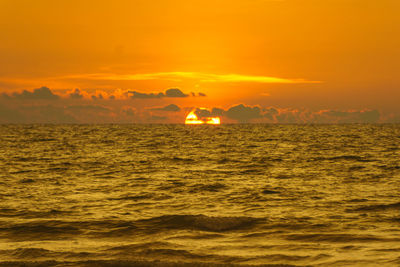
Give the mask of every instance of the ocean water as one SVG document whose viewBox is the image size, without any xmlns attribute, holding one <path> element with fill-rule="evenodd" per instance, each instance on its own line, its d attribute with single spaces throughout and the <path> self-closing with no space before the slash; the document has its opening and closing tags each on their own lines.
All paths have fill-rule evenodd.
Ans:
<svg viewBox="0 0 400 267">
<path fill-rule="evenodd" d="M 156 125 L 0 125 L 0 266 L 226 266 L 234 265 L 331 266 L 400 266 L 400 125 L 245 125 L 210 126 Z"/>
</svg>

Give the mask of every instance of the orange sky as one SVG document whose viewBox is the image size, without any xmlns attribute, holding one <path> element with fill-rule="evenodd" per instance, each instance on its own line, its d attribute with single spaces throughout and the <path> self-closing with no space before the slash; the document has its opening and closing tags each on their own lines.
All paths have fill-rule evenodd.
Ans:
<svg viewBox="0 0 400 267">
<path fill-rule="evenodd" d="M 400 0 L 228 0 L 115 0 L 111 1 L 91 0 L 0 0 L 0 92 L 10 92 L 47 86 L 56 92 L 75 88 L 112 92 L 116 89 L 144 92 L 162 92 L 174 86 L 185 92 L 204 92 L 208 97 L 182 99 L 178 104 L 228 107 L 240 103 L 255 105 L 313 109 L 377 109 L 383 112 L 400 113 L 398 102 L 400 98 L 400 15 Z"/>
</svg>

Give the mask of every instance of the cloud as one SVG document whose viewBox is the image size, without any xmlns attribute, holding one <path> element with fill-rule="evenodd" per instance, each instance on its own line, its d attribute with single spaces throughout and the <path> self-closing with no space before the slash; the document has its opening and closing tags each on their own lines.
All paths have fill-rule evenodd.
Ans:
<svg viewBox="0 0 400 267">
<path fill-rule="evenodd" d="M 80 112 L 85 111 L 102 112 L 109 112 L 111 111 L 109 108 L 101 106 L 95 105 L 74 105 L 66 107 L 67 110 L 75 111 Z"/>
<path fill-rule="evenodd" d="M 379 111 L 375 110 L 348 111 L 327 110 L 323 110 L 314 114 L 313 121 L 317 123 L 375 123 L 380 121 L 381 115 Z"/>
<path fill-rule="evenodd" d="M 272 121 L 277 114 L 279 114 L 279 112 L 276 108 L 272 107 L 268 107 L 270 108 L 264 108 L 263 111 L 263 116 L 268 119 Z"/>
<path fill-rule="evenodd" d="M 74 123 L 78 122 L 74 117 L 66 113 L 66 110 L 62 107 L 58 107 L 50 105 L 45 106 L 35 106 L 27 107 L 23 108 L 24 114 L 25 112 L 26 122 L 31 123 Z"/>
<path fill-rule="evenodd" d="M 7 99 L 11 99 L 11 96 L 6 93 L 2 93 L 0 96 L 2 97 L 0 98 Z"/>
<path fill-rule="evenodd" d="M 130 97 L 133 99 L 148 99 L 161 98 L 165 97 L 164 93 L 161 92 L 156 94 L 154 93 L 143 93 L 135 91 L 128 91 L 129 94 L 134 94 Z"/>
<path fill-rule="evenodd" d="M 201 92 L 200 93 L 199 91 L 198 96 L 202 97 L 206 97 L 206 94 L 205 94 Z"/>
<path fill-rule="evenodd" d="M 19 93 L 15 92 L 11 96 L 4 93 L 2 95 L 3 98 L 7 98 L 12 99 L 10 98 L 21 99 L 27 99 L 40 100 L 38 99 L 52 100 L 59 99 L 59 96 L 53 93 L 49 88 L 45 87 L 41 87 L 41 88 L 34 89 L 32 92 L 25 90 L 23 92 Z"/>
<path fill-rule="evenodd" d="M 180 89 L 176 88 L 170 88 L 172 89 L 167 89 L 165 93 L 165 97 L 172 97 L 179 98 L 188 97 L 188 95 L 183 93 Z"/>
<path fill-rule="evenodd" d="M 97 95 L 93 95 L 91 96 L 92 100 L 103 100 L 104 98 L 102 94 L 100 93 L 96 96 Z"/>
<path fill-rule="evenodd" d="M 205 118 L 212 117 L 211 112 L 210 110 L 203 108 L 197 108 L 194 113 L 195 113 L 198 118 L 201 119 Z"/>
<path fill-rule="evenodd" d="M 136 116 L 136 109 L 132 107 L 123 107 L 121 111 L 122 111 L 122 113 L 129 117 L 133 117 Z"/>
<path fill-rule="evenodd" d="M 381 115 L 379 111 L 375 110 L 364 110 L 359 113 L 359 117 L 362 122 L 371 123 L 375 123 L 379 121 Z"/>
<path fill-rule="evenodd" d="M 236 120 L 241 123 L 246 123 L 253 119 L 260 118 L 262 117 L 261 112 L 261 108 L 257 106 L 252 107 L 250 106 L 246 106 L 242 104 L 231 107 L 225 113 L 225 115 L 229 118 Z"/>
<path fill-rule="evenodd" d="M 263 108 L 261 112 L 264 119 L 262 122 L 281 123 L 323 123 L 327 124 L 342 123 L 376 123 L 381 121 L 381 115 L 379 111 L 375 110 L 329 110 L 312 111 L 305 109 L 279 108 L 271 107 Z"/>
<path fill-rule="evenodd" d="M 168 119 L 168 117 L 163 116 L 158 116 L 154 115 L 150 117 L 150 120 L 153 122 L 166 122 L 164 121 Z"/>
<path fill-rule="evenodd" d="M 74 123 L 78 122 L 74 117 L 67 113 L 63 107 L 57 107 L 52 105 L 32 106 L 24 106 L 16 108 L 7 107 L 0 105 L 0 122 L 3 123 L 55 123 L 59 124 L 66 123 Z"/>
<path fill-rule="evenodd" d="M 257 122 L 258 123 L 284 123 L 282 124 L 307 123 L 374 123 L 383 122 L 382 117 L 379 111 L 375 110 L 352 110 L 348 111 L 344 110 L 323 110 L 314 112 L 306 109 L 280 108 L 274 107 L 267 107 L 261 108 L 257 106 L 248 106 L 243 104 L 239 104 L 231 107 L 227 110 L 219 108 L 213 108 L 211 111 L 202 109 L 196 110 L 197 115 L 206 117 L 210 116 L 214 117 L 216 116 L 224 118 L 224 116 L 226 120 L 231 119 L 241 123 Z"/>
<path fill-rule="evenodd" d="M 188 94 L 184 94 L 180 89 L 176 88 L 170 88 L 165 91 L 165 93 L 161 92 L 157 93 L 143 93 L 135 91 L 128 91 L 128 94 L 132 94 L 131 97 L 133 99 L 148 99 L 167 98 L 182 98 L 190 96 Z"/>
<path fill-rule="evenodd" d="M 113 108 L 111 107 L 96 105 L 87 105 L 83 104 L 81 105 L 71 105 L 64 108 L 67 113 L 71 115 L 76 119 L 78 123 L 115 123 L 120 122 L 119 118 L 116 115 Z"/>
<path fill-rule="evenodd" d="M 223 116 L 225 112 L 224 110 L 220 108 L 214 108 L 216 107 L 212 108 L 211 115 L 212 117 Z"/>
<path fill-rule="evenodd" d="M 25 121 L 23 114 L 21 114 L 18 110 L 9 108 L 5 106 L 1 105 L 1 102 L 0 105 L 0 123 L 24 123 Z"/>
<path fill-rule="evenodd" d="M 118 97 L 118 99 L 123 99 L 122 94 L 123 96 L 123 91 L 120 89 L 115 89 L 113 93 L 114 95 L 110 95 L 104 91 L 95 90 L 97 91 L 92 93 L 84 90 L 78 89 L 78 88 L 66 91 L 62 90 L 63 93 L 57 94 L 52 90 L 47 87 L 42 87 L 40 88 L 34 89 L 31 91 L 25 90 L 21 92 L 14 92 L 10 94 L 4 93 L 0 93 L 0 99 L 16 99 L 39 100 L 52 100 L 63 99 L 67 98 L 77 100 L 90 99 L 94 100 L 115 99 Z"/>
<path fill-rule="evenodd" d="M 78 88 L 66 91 L 59 95 L 52 92 L 52 90 L 46 87 L 42 87 L 31 91 L 24 90 L 23 92 L 16 92 L 8 94 L 6 93 L 0 93 L 0 99 L 19 99 L 42 100 L 70 99 L 75 100 L 110 100 L 143 99 L 148 99 L 171 98 L 185 98 L 191 95 L 183 92 L 178 88 L 168 88 L 165 92 L 151 93 L 147 93 L 135 91 L 126 91 L 119 89 L 115 89 L 114 91 L 110 92 L 99 90 L 94 91 L 89 89 L 89 91 L 78 89 Z M 196 94 L 192 92 L 192 96 L 196 96 Z"/>
<path fill-rule="evenodd" d="M 286 110 L 284 111 L 279 113 L 275 115 L 275 121 L 279 123 L 286 123 L 288 124 L 301 123 L 303 122 L 301 118 L 301 116 L 299 116 L 299 111 L 297 110 Z"/>
<path fill-rule="evenodd" d="M 181 110 L 180 107 L 174 104 L 171 104 L 164 107 L 158 108 L 152 108 L 152 110 L 159 111 L 175 112 L 179 112 Z"/>
<path fill-rule="evenodd" d="M 293 79 L 264 76 L 251 75 L 233 74 L 216 74 L 196 72 L 160 72 L 158 73 L 136 74 L 115 74 L 101 73 L 78 75 L 73 75 L 61 77 L 59 78 L 76 79 L 101 80 L 120 81 L 132 81 L 155 80 L 161 80 L 182 81 L 182 79 L 194 79 L 200 82 L 207 82 L 211 83 L 218 82 L 243 82 L 266 83 L 320 83 L 320 81 L 311 81 L 304 79 Z"/>
<path fill-rule="evenodd" d="M 92 90 L 88 91 L 76 88 L 76 89 L 67 92 L 67 96 L 68 98 L 77 100 L 82 99 L 90 99 L 95 101 L 98 100 L 103 100 L 110 99 L 108 100 L 121 99 L 126 99 L 127 95 L 127 92 L 124 92 L 120 89 L 116 89 L 110 94 L 111 93 L 106 91 L 100 90 L 96 90 L 94 93 Z"/>
<path fill-rule="evenodd" d="M 69 98 L 74 99 L 81 99 L 83 98 L 83 94 L 80 93 L 82 92 L 78 89 L 74 89 L 76 90 L 74 91 L 73 92 L 69 94 Z"/>
</svg>

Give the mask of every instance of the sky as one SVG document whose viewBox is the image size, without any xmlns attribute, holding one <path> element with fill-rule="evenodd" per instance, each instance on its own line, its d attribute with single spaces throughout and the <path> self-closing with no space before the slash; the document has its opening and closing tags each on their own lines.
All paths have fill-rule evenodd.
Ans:
<svg viewBox="0 0 400 267">
<path fill-rule="evenodd" d="M 115 0 L 111 1 L 91 0 L 0 0 L 0 123 L 19 122 L 74 122 L 78 123 L 141 122 L 181 123 L 192 108 L 205 107 L 223 117 L 223 122 L 274 122 L 287 123 L 321 122 L 326 123 L 349 122 L 400 122 L 400 15 L 400 1 L 396 0 L 175 0 Z"/>
</svg>

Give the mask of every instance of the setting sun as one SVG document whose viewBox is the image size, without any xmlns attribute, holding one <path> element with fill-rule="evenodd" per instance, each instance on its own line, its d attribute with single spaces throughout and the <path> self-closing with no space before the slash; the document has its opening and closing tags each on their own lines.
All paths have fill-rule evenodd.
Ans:
<svg viewBox="0 0 400 267">
<path fill-rule="evenodd" d="M 192 110 L 187 116 L 185 120 L 185 124 L 198 124 L 196 125 L 203 124 L 220 125 L 221 123 L 220 118 L 218 117 L 202 117 L 200 120 L 198 117 L 195 113 L 195 110 Z"/>
</svg>

